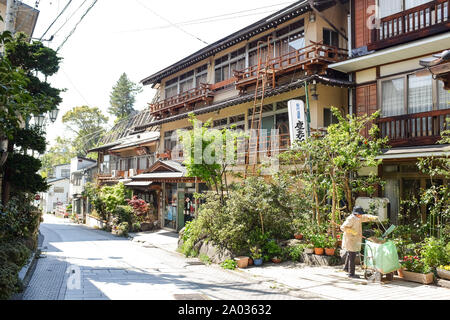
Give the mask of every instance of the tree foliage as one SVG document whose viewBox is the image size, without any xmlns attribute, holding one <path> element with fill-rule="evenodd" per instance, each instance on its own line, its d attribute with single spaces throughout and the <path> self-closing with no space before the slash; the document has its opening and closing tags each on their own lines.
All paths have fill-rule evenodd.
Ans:
<svg viewBox="0 0 450 320">
<path fill-rule="evenodd" d="M 75 135 L 73 142 L 73 146 L 78 155 L 85 156 L 89 150 L 96 146 L 105 132 L 105 125 L 109 119 L 107 118 L 98 107 L 81 106 L 74 108 L 63 115 L 62 121 Z"/>
<path fill-rule="evenodd" d="M 338 118 L 338 123 L 329 126 L 327 132 L 324 136 L 314 136 L 296 144 L 292 151 L 282 155 L 282 159 L 297 166 L 294 175 L 294 183 L 305 186 L 307 193 L 312 195 L 312 200 L 316 221 L 321 224 L 321 213 L 331 211 L 330 219 L 333 224 L 338 222 L 343 217 L 343 213 L 352 211 L 357 195 L 362 192 L 372 194 L 376 191 L 376 187 L 382 183 L 375 173 L 365 177 L 358 174 L 361 168 L 377 168 L 382 162 L 377 158 L 387 146 L 387 138 L 383 139 L 379 138 L 377 126 L 372 124 L 375 119 L 379 117 L 379 112 L 369 116 L 357 117 L 353 115 L 343 116 L 338 109 L 332 107 L 332 112 Z M 362 132 L 367 126 L 371 126 L 368 137 L 364 136 Z M 327 199 L 331 199 L 331 208 L 324 205 Z"/>
<path fill-rule="evenodd" d="M 116 122 L 127 117 L 135 111 L 134 109 L 135 99 L 136 95 L 141 92 L 142 88 L 138 85 L 128 79 L 126 73 L 123 73 L 120 77 L 115 86 L 114 86 L 110 95 L 110 106 L 108 110 L 109 113 L 117 118 Z"/>
<path fill-rule="evenodd" d="M 71 159 L 77 156 L 77 152 L 74 147 L 72 139 L 68 138 L 57 137 L 55 143 L 41 158 L 42 165 L 41 172 L 42 177 L 48 177 L 50 172 L 52 171 L 52 168 L 58 165 L 66 164 L 70 163 Z"/>
</svg>

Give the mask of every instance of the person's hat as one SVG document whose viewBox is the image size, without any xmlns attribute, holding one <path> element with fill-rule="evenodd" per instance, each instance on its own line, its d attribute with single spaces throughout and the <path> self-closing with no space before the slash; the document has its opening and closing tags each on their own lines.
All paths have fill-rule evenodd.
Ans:
<svg viewBox="0 0 450 320">
<path fill-rule="evenodd" d="M 356 206 L 353 210 L 353 214 L 364 215 L 366 214 L 362 207 L 358 206 Z"/>
</svg>

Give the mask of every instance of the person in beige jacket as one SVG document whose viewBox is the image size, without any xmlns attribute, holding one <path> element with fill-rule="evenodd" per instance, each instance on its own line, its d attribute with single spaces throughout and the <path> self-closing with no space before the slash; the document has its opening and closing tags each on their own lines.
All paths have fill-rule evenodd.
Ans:
<svg viewBox="0 0 450 320">
<path fill-rule="evenodd" d="M 342 249 L 346 251 L 346 257 L 345 262 L 344 271 L 348 272 L 350 278 L 359 278 L 359 276 L 355 275 L 355 261 L 357 253 L 361 251 L 362 245 L 362 223 L 367 222 L 373 222 L 378 220 L 377 216 L 370 215 L 365 213 L 362 207 L 356 206 L 352 213 L 346 220 L 340 228 L 344 233 L 343 238 L 342 245 Z"/>
</svg>

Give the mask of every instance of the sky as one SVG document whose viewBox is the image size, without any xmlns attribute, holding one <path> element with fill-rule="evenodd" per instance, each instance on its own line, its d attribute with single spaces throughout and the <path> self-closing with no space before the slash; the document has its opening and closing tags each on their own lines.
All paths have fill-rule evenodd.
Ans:
<svg viewBox="0 0 450 320">
<path fill-rule="evenodd" d="M 61 121 L 63 114 L 77 106 L 87 105 L 91 107 L 98 107 L 107 115 L 110 93 L 122 73 L 126 73 L 130 80 L 136 83 L 206 46 L 205 42 L 212 43 L 271 14 L 296 1 L 256 0 L 229 0 L 225 1 L 209 0 L 182 1 L 176 0 L 155 1 L 151 0 L 98 0 L 57 53 L 63 58 L 59 72 L 48 80 L 54 87 L 68 89 L 62 94 L 63 100 L 57 122 L 47 127 L 47 139 L 52 146 L 57 136 L 70 137 L 71 133 Z M 73 0 L 43 38 L 47 40 L 54 34 L 53 41 L 42 41 L 48 46 L 56 50 L 62 44 L 94 0 Z M 40 38 L 70 0 L 40 0 L 38 7 L 40 13 L 33 37 Z M 146 85 L 136 99 L 135 109 L 143 110 L 153 98 L 155 91 Z M 23 2 L 34 7 L 37 0 L 24 0 Z"/>
</svg>

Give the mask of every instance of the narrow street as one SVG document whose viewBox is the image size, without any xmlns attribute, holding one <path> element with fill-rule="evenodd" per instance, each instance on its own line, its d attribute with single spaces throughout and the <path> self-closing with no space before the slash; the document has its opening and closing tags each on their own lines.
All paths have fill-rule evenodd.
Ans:
<svg viewBox="0 0 450 320">
<path fill-rule="evenodd" d="M 298 292 L 292 293 L 282 292 L 278 289 L 271 288 L 271 284 L 224 270 L 217 266 L 208 266 L 196 263 L 190 263 L 183 256 L 153 247 L 145 247 L 129 240 L 115 237 L 105 232 L 78 225 L 47 215 L 40 231 L 45 237 L 42 246 L 42 253 L 30 282 L 23 296 L 23 300 L 168 300 L 201 299 L 248 300 L 278 300 L 303 298 L 310 299 L 320 298 L 309 294 L 302 295 Z"/>
</svg>

